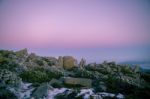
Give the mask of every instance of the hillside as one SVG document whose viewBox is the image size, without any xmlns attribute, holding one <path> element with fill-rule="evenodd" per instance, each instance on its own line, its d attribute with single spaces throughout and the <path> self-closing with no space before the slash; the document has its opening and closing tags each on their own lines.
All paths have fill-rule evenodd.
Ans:
<svg viewBox="0 0 150 99">
<path fill-rule="evenodd" d="M 105 61 L 102 63 L 94 63 L 86 64 L 86 60 L 82 58 L 79 63 L 73 56 L 60 56 L 58 59 L 54 57 L 47 57 L 39 56 L 34 53 L 28 53 L 27 49 L 22 49 L 24 50 L 16 51 L 0 50 L 0 99 L 31 99 L 29 98 L 37 99 L 41 98 L 42 99 L 46 98 L 47 99 L 117 99 L 145 99 L 150 96 L 150 76 L 149 72 L 141 72 L 139 66 L 133 66 L 131 67 L 125 64 L 117 64 L 114 62 L 109 62 Z"/>
</svg>

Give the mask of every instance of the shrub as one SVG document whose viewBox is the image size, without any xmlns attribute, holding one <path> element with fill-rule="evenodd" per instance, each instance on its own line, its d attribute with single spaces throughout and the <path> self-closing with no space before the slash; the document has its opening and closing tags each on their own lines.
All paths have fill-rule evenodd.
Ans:
<svg viewBox="0 0 150 99">
<path fill-rule="evenodd" d="M 35 62 L 40 66 L 44 65 L 43 61 L 41 60 L 36 60 Z"/>
<path fill-rule="evenodd" d="M 77 77 L 88 78 L 98 80 L 105 78 L 103 77 L 105 76 L 97 71 L 90 71 L 85 69 L 81 69 L 77 68 L 78 69 L 74 69 L 73 71 L 75 75 L 72 77 Z"/>
<path fill-rule="evenodd" d="M 1 69 L 3 70 L 0 70 L 0 87 L 9 87 L 7 86 L 14 87 L 19 87 L 20 83 L 21 83 L 21 79 L 14 73 L 5 69 Z"/>
<path fill-rule="evenodd" d="M 56 65 L 56 63 L 55 62 L 43 57 L 42 59 L 50 66 Z"/>
<path fill-rule="evenodd" d="M 20 74 L 20 77 L 25 81 L 33 83 L 41 83 L 49 81 L 53 78 L 58 78 L 62 76 L 63 74 L 60 72 L 55 70 L 42 68 L 35 68 L 35 69 L 23 72 L 24 73 Z"/>
<path fill-rule="evenodd" d="M 6 69 L 10 71 L 15 71 L 18 66 L 19 66 L 13 59 L 0 56 L 0 69 Z"/>
<path fill-rule="evenodd" d="M 12 93 L 8 90 L 4 88 L 0 88 L 0 99 L 17 99 L 17 97 Z"/>
<path fill-rule="evenodd" d="M 40 83 L 48 81 L 48 77 L 46 73 L 45 72 L 30 70 L 32 71 L 26 71 L 19 76 L 24 80 L 22 81 L 25 81 L 33 83 Z"/>
<path fill-rule="evenodd" d="M 0 54 L 4 57 L 7 57 L 8 58 L 10 54 L 15 54 L 11 51 L 3 50 L 0 50 Z"/>
</svg>

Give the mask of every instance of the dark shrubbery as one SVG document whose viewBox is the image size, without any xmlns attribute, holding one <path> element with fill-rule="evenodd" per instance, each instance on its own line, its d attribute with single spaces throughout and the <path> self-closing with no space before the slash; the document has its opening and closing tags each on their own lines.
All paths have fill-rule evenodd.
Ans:
<svg viewBox="0 0 150 99">
<path fill-rule="evenodd" d="M 8 90 L 4 88 L 0 88 L 0 99 L 17 99 L 17 97 L 12 93 Z"/>
<path fill-rule="evenodd" d="M 6 58 L 8 58 L 10 55 L 14 54 L 13 51 L 1 50 L 0 51 L 0 55 Z"/>
<path fill-rule="evenodd" d="M 46 63 L 50 66 L 56 65 L 55 62 L 51 61 L 48 59 L 43 57 L 42 59 L 46 62 L 48 62 Z"/>
<path fill-rule="evenodd" d="M 142 78 L 146 81 L 150 83 L 150 73 L 143 73 L 141 74 L 141 78 Z"/>
<path fill-rule="evenodd" d="M 54 70 L 49 70 L 42 68 L 37 68 L 35 69 L 23 72 L 20 76 L 23 80 L 24 81 L 34 83 L 41 83 L 50 81 L 52 78 L 58 78 L 64 75 L 60 72 L 58 72 Z"/>
<path fill-rule="evenodd" d="M 34 71 L 30 70 L 32 71 L 27 71 L 21 74 L 20 76 L 23 80 L 24 81 L 34 83 L 40 83 L 48 81 L 48 77 L 46 73 L 44 72 L 38 71 L 32 70 Z"/>
<path fill-rule="evenodd" d="M 39 66 L 43 66 L 44 64 L 42 60 L 37 60 L 35 61 Z"/>
<path fill-rule="evenodd" d="M 14 61 L 8 58 L 2 57 L 0 57 L 0 69 L 7 69 L 11 71 L 15 71 L 18 66 L 18 64 Z"/>
<path fill-rule="evenodd" d="M 0 72 L 0 87 L 19 87 L 20 82 L 21 84 L 21 79 L 16 75 L 17 74 L 6 69 L 1 69 Z"/>
</svg>

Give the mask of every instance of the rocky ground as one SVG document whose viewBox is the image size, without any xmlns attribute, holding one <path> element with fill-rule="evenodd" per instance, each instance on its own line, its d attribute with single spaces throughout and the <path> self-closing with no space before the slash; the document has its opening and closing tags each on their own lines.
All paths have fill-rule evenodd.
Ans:
<svg viewBox="0 0 150 99">
<path fill-rule="evenodd" d="M 33 53 L 28 53 L 27 48 L 16 52 L 4 50 L 0 50 L 0 99 L 150 99 L 150 72 L 141 72 L 141 68 L 138 66 L 121 65 L 114 62 L 109 62 L 105 61 L 100 64 L 93 63 L 89 64 L 86 64 L 86 60 L 82 59 L 79 63 L 73 56 L 60 56 L 58 59 L 54 57 L 42 57 L 37 55 Z"/>
</svg>

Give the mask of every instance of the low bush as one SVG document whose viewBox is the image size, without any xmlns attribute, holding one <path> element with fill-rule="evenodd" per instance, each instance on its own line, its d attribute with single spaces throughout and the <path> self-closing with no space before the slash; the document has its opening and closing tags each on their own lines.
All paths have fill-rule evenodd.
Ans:
<svg viewBox="0 0 150 99">
<path fill-rule="evenodd" d="M 23 80 L 24 81 L 34 83 L 41 83 L 50 81 L 52 78 L 58 78 L 64 75 L 60 72 L 53 70 L 50 69 L 50 70 L 42 68 L 35 68 L 35 69 L 23 72 L 24 73 L 20 74 L 20 76 Z"/>
</svg>

